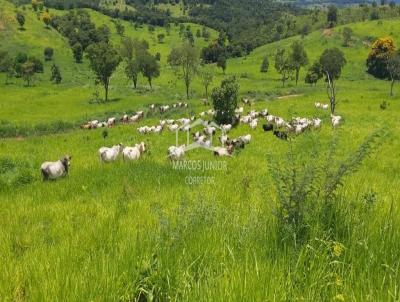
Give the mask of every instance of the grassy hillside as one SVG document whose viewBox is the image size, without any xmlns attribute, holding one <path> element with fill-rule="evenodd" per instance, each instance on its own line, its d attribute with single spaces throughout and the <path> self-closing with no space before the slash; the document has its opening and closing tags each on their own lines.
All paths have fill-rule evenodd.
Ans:
<svg viewBox="0 0 400 302">
<path fill-rule="evenodd" d="M 111 84 L 112 98 L 119 100 L 106 106 L 90 104 L 94 90 L 94 78 L 85 59 L 83 64 L 75 64 L 67 42 L 55 29 L 46 29 L 42 21 L 37 19 L 35 14 L 27 8 L 24 12 L 26 16 L 25 31 L 18 30 L 16 20 L 12 22 L 9 31 L 0 32 L 0 38 L 6 42 L 0 48 L 13 53 L 23 51 L 42 59 L 44 47 L 50 46 L 55 49 L 54 61 L 45 62 L 45 73 L 37 76 L 35 88 L 20 89 L 24 85 L 22 80 L 15 79 L 13 85 L 1 85 L 5 96 L 0 105 L 1 110 L 0 119 L 17 124 L 35 125 L 41 123 L 48 123 L 61 120 L 75 122 L 84 120 L 88 117 L 106 112 L 121 112 L 147 104 L 153 93 L 161 102 L 177 98 L 170 88 L 166 91 L 159 86 L 174 85 L 172 72 L 166 67 L 166 60 L 171 48 L 179 44 L 181 40 L 178 34 L 179 27 L 171 26 L 170 35 L 162 28 L 156 28 L 151 34 L 146 26 L 136 29 L 129 22 L 121 21 L 125 28 L 125 36 L 145 39 L 149 42 L 151 53 L 161 53 L 162 70 L 160 78 L 154 81 L 155 91 L 144 96 L 142 91 L 135 92 L 125 77 L 122 66 L 112 79 Z M 121 38 L 116 32 L 115 27 L 110 18 L 94 11 L 88 10 L 94 23 L 98 26 L 105 24 L 110 28 L 112 34 L 111 40 L 115 47 L 119 45 Z M 50 68 L 53 63 L 59 64 L 63 78 L 62 85 L 55 86 L 49 83 L 50 73 Z M 6 15 L 10 18 L 15 16 L 15 7 L 7 2 L 2 0 L 0 4 Z M 161 32 L 166 34 L 163 44 L 157 43 L 157 36 Z M 203 48 L 207 43 L 202 39 L 196 39 L 196 45 Z M 147 91 L 147 82 L 141 78 L 138 83 Z M 200 26 L 195 24 L 190 24 L 194 34 Z M 55 15 L 63 12 L 50 9 L 50 13 Z M 216 38 L 216 32 L 210 29 L 211 37 Z M 0 82 L 4 84 L 4 75 L 0 74 Z M 15 110 L 19 110 L 20 114 L 14 117 Z"/>
<path fill-rule="evenodd" d="M 374 79 L 365 73 L 366 43 L 372 38 L 389 35 L 400 43 L 399 19 L 350 24 L 355 34 L 351 47 L 342 47 L 341 28 L 309 34 L 303 41 L 312 63 L 327 47 L 341 47 L 347 60 L 341 79 L 337 81 L 339 103 L 337 111 L 345 120 L 338 130 L 331 129 L 329 112 L 314 109 L 314 101 L 327 102 L 324 82 L 311 87 L 303 83 L 304 69 L 298 87 L 291 82 L 283 88 L 273 67 L 273 56 L 277 47 L 288 47 L 296 37 L 260 47 L 246 57 L 228 60 L 227 75 L 218 70 L 212 86 L 216 87 L 225 76 L 237 75 L 241 95 L 253 95 L 257 101 L 245 111 L 268 108 L 271 113 L 289 119 L 294 116 L 319 117 L 323 120 L 322 129 L 305 133 L 285 143 L 260 129 L 252 130 L 246 125 L 240 125 L 230 133 L 231 138 L 251 132 L 252 142 L 231 158 L 216 158 L 207 151 L 199 149 L 187 154 L 185 159 L 208 164 L 225 163 L 226 170 L 176 170 L 166 156 L 167 147 L 175 144 L 175 134 L 167 131 L 160 135 L 141 136 L 135 129 L 142 125 L 154 125 L 162 118 L 189 116 L 211 108 L 198 102 L 204 92 L 197 78 L 194 84 L 194 97 L 190 100 L 188 109 L 171 111 L 165 115 L 149 114 L 139 124 L 118 126 L 107 130 L 107 137 L 103 138 L 103 130 L 86 131 L 77 129 L 53 135 L 18 137 L 0 140 L 0 254 L 2 266 L 0 277 L 0 301 L 133 301 L 137 300 L 178 301 L 398 301 L 400 278 L 400 211 L 399 207 L 400 143 L 398 116 L 400 109 L 400 87 L 395 87 L 396 97 L 389 98 L 389 82 Z M 42 57 L 43 48 L 50 45 L 55 48 L 54 62 L 60 65 L 64 82 L 58 86 L 48 83 L 50 61 L 34 87 L 24 87 L 20 79 L 6 86 L 2 74 L 0 78 L 0 118 L 12 124 L 44 127 L 54 121 L 74 122 L 147 108 L 149 103 L 170 104 L 182 98 L 184 89 L 165 64 L 170 48 L 179 42 L 178 29 L 174 26 L 163 44 L 157 43 L 156 36 L 165 29 L 158 28 L 151 34 L 146 27 L 136 29 L 124 21 L 126 35 L 149 40 L 151 53 L 161 52 L 162 76 L 155 80 L 155 91 L 147 90 L 146 83 L 140 78 L 140 89 L 134 92 L 120 69 L 112 79 L 111 97 L 115 100 L 105 105 L 89 103 L 93 89 L 93 78 L 86 63 L 75 64 L 66 42 L 56 31 L 48 30 L 27 10 L 26 31 L 18 31 L 14 22 L 8 31 L 0 31 L 1 49 L 17 52 L 23 50 Z M 345 176 L 336 196 L 323 213 L 318 195 L 302 200 L 306 206 L 310 232 L 304 244 L 293 244 L 295 237 L 283 240 L 276 213 L 280 192 L 276 190 L 273 164 L 283 165 L 291 173 L 293 165 L 299 166 L 298 173 L 306 173 L 315 164 L 322 170 L 312 176 L 320 182 L 330 166 L 337 168 L 373 132 L 379 130 L 383 137 L 372 154 L 354 174 Z M 140 161 L 130 163 L 121 161 L 108 165 L 99 163 L 97 149 L 119 143 L 130 145 L 144 140 L 150 148 Z M 69 176 L 59 181 L 41 182 L 39 165 L 46 160 L 54 160 L 67 153 L 73 156 Z M 120 38 L 109 18 L 90 10 L 92 20 L 98 25 L 107 24 L 112 31 L 112 42 L 117 45 Z M 268 74 L 260 74 L 259 69 L 264 55 L 271 59 Z M 0 0 L 0 10 L 13 17 L 15 7 Z M 190 184 L 197 177 L 208 177 L 212 183 Z M 389 104 L 386 110 L 379 109 L 384 100 Z M 179 134 L 179 142 L 184 144 L 185 136 Z M 197 40 L 197 46 L 205 45 L 204 40 Z M 335 156 L 327 155 L 337 149 Z"/>
</svg>

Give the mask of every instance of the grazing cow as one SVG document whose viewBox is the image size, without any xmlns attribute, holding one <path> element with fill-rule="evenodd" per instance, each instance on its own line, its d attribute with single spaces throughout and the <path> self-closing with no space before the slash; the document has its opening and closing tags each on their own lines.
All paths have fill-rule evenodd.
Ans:
<svg viewBox="0 0 400 302">
<path fill-rule="evenodd" d="M 232 125 L 230 124 L 225 124 L 221 126 L 221 128 L 223 132 L 227 133 L 232 129 Z"/>
<path fill-rule="evenodd" d="M 233 145 L 229 145 L 226 147 L 216 147 L 212 150 L 214 150 L 214 155 L 220 157 L 227 156 L 231 157 L 234 150 L 234 146 Z"/>
<path fill-rule="evenodd" d="M 342 119 L 342 117 L 340 116 L 336 116 L 332 114 L 331 115 L 331 120 L 333 128 L 337 128 L 339 125 Z"/>
<path fill-rule="evenodd" d="M 115 126 L 116 122 L 116 118 L 114 117 L 110 118 L 107 120 L 107 125 L 108 127 L 112 127 Z"/>
<path fill-rule="evenodd" d="M 226 145 L 229 139 L 227 135 L 223 135 L 219 137 L 219 139 L 222 145 Z"/>
<path fill-rule="evenodd" d="M 172 146 L 168 148 L 168 152 L 167 153 L 170 160 L 178 160 L 184 157 L 185 153 L 185 145 L 181 145 L 183 146 Z"/>
<path fill-rule="evenodd" d="M 173 132 L 177 130 L 179 127 L 179 125 L 177 124 L 173 124 L 168 126 L 169 131 Z"/>
<path fill-rule="evenodd" d="M 146 144 L 143 142 L 139 143 L 141 144 L 137 144 L 133 147 L 125 147 L 122 152 L 123 158 L 125 160 L 138 160 L 141 156 L 146 150 Z"/>
<path fill-rule="evenodd" d="M 69 168 L 72 157 L 68 155 L 67 155 L 58 161 L 54 162 L 44 162 L 41 166 L 41 171 L 43 178 L 43 180 L 54 180 L 64 176 L 68 175 Z"/>
<path fill-rule="evenodd" d="M 272 131 L 274 127 L 272 124 L 265 124 L 262 126 L 264 131 L 267 132 Z"/>
<path fill-rule="evenodd" d="M 208 126 L 204 128 L 204 132 L 205 134 L 211 136 L 209 135 L 214 135 L 216 132 L 216 128 L 211 126 Z"/>
<path fill-rule="evenodd" d="M 251 105 L 251 100 L 247 98 L 243 98 L 242 101 L 245 105 Z"/>
<path fill-rule="evenodd" d="M 254 130 L 255 129 L 256 129 L 258 125 L 258 121 L 257 119 L 253 119 L 249 124 L 250 128 Z"/>
<path fill-rule="evenodd" d="M 282 140 L 287 140 L 288 138 L 287 133 L 283 131 L 281 131 L 275 130 L 273 133 L 276 137 Z"/>
<path fill-rule="evenodd" d="M 111 148 L 105 147 L 100 148 L 98 152 L 100 157 L 100 160 L 103 162 L 112 162 L 116 160 L 121 152 L 123 148 L 123 146 L 121 143 L 117 145 L 115 145 L 112 147 Z"/>
</svg>

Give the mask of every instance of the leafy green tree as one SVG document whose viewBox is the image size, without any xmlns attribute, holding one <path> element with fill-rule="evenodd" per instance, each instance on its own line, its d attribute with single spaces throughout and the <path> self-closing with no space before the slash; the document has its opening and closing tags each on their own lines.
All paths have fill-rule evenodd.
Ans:
<svg viewBox="0 0 400 302">
<path fill-rule="evenodd" d="M 213 89 L 211 97 L 213 101 L 213 106 L 216 113 L 215 120 L 220 124 L 230 124 L 234 123 L 235 114 L 235 110 L 237 106 L 237 103 L 239 87 L 235 77 L 231 77 L 231 78 L 223 80 L 220 87 Z"/>
<path fill-rule="evenodd" d="M 35 57 L 29 57 L 28 60 L 29 61 L 34 64 L 34 67 L 35 73 L 42 73 L 44 72 L 44 68 L 43 63 L 42 61 Z"/>
<path fill-rule="evenodd" d="M 54 64 L 53 64 L 51 68 L 51 74 L 50 81 L 54 82 L 56 84 L 60 84 L 62 80 L 61 72 L 58 66 Z"/>
<path fill-rule="evenodd" d="M 83 50 L 82 46 L 79 42 L 75 44 L 74 44 L 72 48 L 74 58 L 76 63 L 82 63 L 83 55 Z"/>
<path fill-rule="evenodd" d="M 140 65 L 140 70 L 144 77 L 147 78 L 147 79 L 149 83 L 151 89 L 152 87 L 152 79 L 160 76 L 160 67 L 158 62 L 154 56 L 152 55 L 147 51 L 142 51 L 145 52 L 139 56 L 141 56 Z"/>
<path fill-rule="evenodd" d="M 201 80 L 201 82 L 205 90 L 205 93 L 207 101 L 209 97 L 208 94 L 209 87 L 213 81 L 214 77 L 214 72 L 211 67 L 205 65 L 205 66 L 202 67 L 199 73 L 200 78 Z"/>
<path fill-rule="evenodd" d="M 33 62 L 27 61 L 21 65 L 21 75 L 24 80 L 25 80 L 28 87 L 30 86 L 34 79 L 35 71 L 35 65 Z"/>
<path fill-rule="evenodd" d="M 343 68 L 346 63 L 346 60 L 342 51 L 337 48 L 331 48 L 325 50 L 322 54 L 319 61 L 326 79 L 327 85 L 327 91 L 330 102 L 331 112 L 334 115 L 337 103 L 336 98 L 336 89 L 335 84 L 336 80 L 340 78 L 341 72 Z"/>
<path fill-rule="evenodd" d="M 36 0 L 32 0 L 31 3 L 33 11 L 35 11 L 35 13 L 38 9 L 38 1 Z"/>
<path fill-rule="evenodd" d="M 14 67 L 14 62 L 13 58 L 8 54 L 10 53 L 3 51 L 2 53 L 0 50 L 0 73 L 5 73 L 5 83 L 7 86 L 9 79 L 13 77 L 15 72 Z"/>
<path fill-rule="evenodd" d="M 225 74 L 225 73 L 227 66 L 227 60 L 225 55 L 221 55 L 221 57 L 220 55 L 217 61 L 217 65 L 216 63 L 217 67 L 218 67 L 222 69 L 223 74 Z"/>
<path fill-rule="evenodd" d="M 173 67 L 176 75 L 183 79 L 185 85 L 187 98 L 189 99 L 190 95 L 190 86 L 195 76 L 197 75 L 200 64 L 199 52 L 197 48 L 187 42 L 185 42 L 177 47 L 172 49 L 171 53 L 169 55 L 167 60 L 171 67 Z"/>
<path fill-rule="evenodd" d="M 388 61 L 388 66 L 389 78 L 391 82 L 391 84 L 390 95 L 393 96 L 393 89 L 395 82 L 400 80 L 400 54 L 399 52 L 395 52 L 397 53 L 392 54 Z"/>
<path fill-rule="evenodd" d="M 46 26 L 46 28 L 49 28 L 49 24 L 51 23 L 51 17 L 49 13 L 47 12 L 45 12 L 42 17 L 42 19 Z"/>
<path fill-rule="evenodd" d="M 331 4 L 328 8 L 327 18 L 328 26 L 330 27 L 334 27 L 338 20 L 338 10 L 336 6 L 332 5 Z"/>
<path fill-rule="evenodd" d="M 342 37 L 343 35 L 343 46 L 348 47 L 350 44 L 351 38 L 352 40 L 353 30 L 351 28 L 347 27 L 343 28 Z"/>
<path fill-rule="evenodd" d="M 275 68 L 277 72 L 281 75 L 281 79 L 283 87 L 284 87 L 287 80 L 291 79 L 295 68 L 293 64 L 289 55 L 287 55 L 286 51 L 283 49 L 277 49 L 275 57 Z"/>
<path fill-rule="evenodd" d="M 52 60 L 53 54 L 54 56 L 54 49 L 50 47 L 46 47 L 44 50 L 44 57 L 45 61 L 49 61 Z"/>
<path fill-rule="evenodd" d="M 121 36 L 122 37 L 123 37 L 125 32 L 125 28 L 122 24 L 121 22 L 117 21 L 115 22 L 115 26 L 117 34 Z"/>
<path fill-rule="evenodd" d="M 267 56 L 265 56 L 263 60 L 260 68 L 260 72 L 263 73 L 267 73 L 269 68 L 269 60 Z"/>
<path fill-rule="evenodd" d="M 161 33 L 157 35 L 158 41 L 159 44 L 164 43 L 165 35 L 164 33 Z"/>
<path fill-rule="evenodd" d="M 309 68 L 305 78 L 305 83 L 313 85 L 316 85 L 319 80 L 323 77 L 323 73 L 321 63 L 320 65 L 319 61 L 315 61 L 312 66 Z"/>
<path fill-rule="evenodd" d="M 146 41 L 140 41 L 137 39 L 133 39 L 128 37 L 123 39 L 122 40 L 120 50 L 121 57 L 122 57 L 126 64 L 125 71 L 126 76 L 133 82 L 135 90 L 137 88 L 138 78 L 141 71 L 140 66 L 140 62 L 142 58 L 141 55 L 148 49 L 148 45 Z"/>
<path fill-rule="evenodd" d="M 20 12 L 17 12 L 16 15 L 16 19 L 20 26 L 20 29 L 24 29 L 25 20 L 25 16 Z"/>
<path fill-rule="evenodd" d="M 22 76 L 22 65 L 28 61 L 28 57 L 27 54 L 23 53 L 18 53 L 15 58 L 14 61 L 14 66 L 15 74 L 17 78 L 21 78 Z"/>
<path fill-rule="evenodd" d="M 299 41 L 294 41 L 292 45 L 291 46 L 290 60 L 293 65 L 293 67 L 295 71 L 295 75 L 296 85 L 298 84 L 300 69 L 308 64 L 308 56 L 304 48 L 303 44 Z"/>
<path fill-rule="evenodd" d="M 138 78 L 138 77 L 140 73 L 140 69 L 139 62 L 136 60 L 131 60 L 133 61 L 128 61 L 126 62 L 125 73 L 128 78 L 129 79 L 133 82 L 135 90 L 137 88 Z"/>
<path fill-rule="evenodd" d="M 105 102 L 108 102 L 109 83 L 112 75 L 120 63 L 121 62 L 121 58 L 117 51 L 110 44 L 103 42 L 92 44 L 87 48 L 87 57 L 90 63 L 90 67 L 96 75 L 98 81 L 103 85 L 105 92 Z"/>
</svg>

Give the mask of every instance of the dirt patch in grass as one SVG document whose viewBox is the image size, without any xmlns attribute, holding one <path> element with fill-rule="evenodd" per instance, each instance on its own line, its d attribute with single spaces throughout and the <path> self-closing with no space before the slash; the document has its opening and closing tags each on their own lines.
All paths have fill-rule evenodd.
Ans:
<svg viewBox="0 0 400 302">
<path fill-rule="evenodd" d="M 329 29 L 324 29 L 322 33 L 323 36 L 327 37 L 331 37 L 334 33 L 333 29 L 327 28 Z"/>
</svg>

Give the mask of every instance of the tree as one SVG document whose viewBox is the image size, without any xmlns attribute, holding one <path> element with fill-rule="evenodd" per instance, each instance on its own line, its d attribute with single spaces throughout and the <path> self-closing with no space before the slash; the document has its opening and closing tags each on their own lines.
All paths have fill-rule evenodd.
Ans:
<svg viewBox="0 0 400 302">
<path fill-rule="evenodd" d="M 103 42 L 92 44 L 87 48 L 87 57 L 90 62 L 90 67 L 96 75 L 98 81 L 103 85 L 105 92 L 105 102 L 108 102 L 109 83 L 112 75 L 120 63 L 121 62 L 121 58 L 116 50 L 110 44 Z"/>
<path fill-rule="evenodd" d="M 221 68 L 223 73 L 224 75 L 225 73 L 225 71 L 227 67 L 227 61 L 226 56 L 222 55 L 218 58 L 217 65 L 217 67 Z"/>
<path fill-rule="evenodd" d="M 166 34 L 161 33 L 157 35 L 158 41 L 159 44 L 164 43 L 165 35 Z"/>
<path fill-rule="evenodd" d="M 309 68 L 305 78 L 305 83 L 313 85 L 316 85 L 318 81 L 319 80 L 323 77 L 323 73 L 321 64 L 317 61 L 315 62 L 314 62 L 312 66 Z"/>
<path fill-rule="evenodd" d="M 82 46 L 79 42 L 75 44 L 74 44 L 72 48 L 74 58 L 76 63 L 82 63 L 83 54 L 83 50 Z"/>
<path fill-rule="evenodd" d="M 128 61 L 126 62 L 125 73 L 128 78 L 129 79 L 133 82 L 135 90 L 137 88 L 138 78 L 140 71 L 140 67 L 138 61 L 134 60 L 130 61 Z"/>
<path fill-rule="evenodd" d="M 17 12 L 16 15 L 16 19 L 20 26 L 21 31 L 23 29 L 24 29 L 25 20 L 25 16 L 20 12 Z"/>
<path fill-rule="evenodd" d="M 32 9 L 36 12 L 38 9 L 38 1 L 36 0 L 32 0 L 31 5 L 32 5 Z"/>
<path fill-rule="evenodd" d="M 45 61 L 49 61 L 52 60 L 53 55 L 54 53 L 54 49 L 50 47 L 46 47 L 44 50 L 44 55 Z"/>
<path fill-rule="evenodd" d="M 148 45 L 146 41 L 141 41 L 127 37 L 123 39 L 120 48 L 120 53 L 126 64 L 125 71 L 126 76 L 133 82 L 135 90 L 137 88 L 138 76 L 141 71 L 140 66 L 141 55 L 144 51 L 148 49 Z"/>
<path fill-rule="evenodd" d="M 309 61 L 308 62 L 308 57 L 303 45 L 300 41 L 294 41 L 291 46 L 290 61 L 293 65 L 293 67 L 295 71 L 295 75 L 296 85 L 298 84 L 299 75 L 301 67 L 303 67 L 307 65 Z"/>
<path fill-rule="evenodd" d="M 43 62 L 38 59 L 38 58 L 32 56 L 28 58 L 28 62 L 29 61 L 34 64 L 34 69 L 35 73 L 43 73 L 44 71 Z"/>
<path fill-rule="evenodd" d="M 290 59 L 290 56 L 287 55 L 285 50 L 283 49 L 277 49 L 275 57 L 275 68 L 280 75 L 281 75 L 281 80 L 284 88 L 285 82 L 292 77 L 293 72 L 295 69 Z"/>
<path fill-rule="evenodd" d="M 5 73 L 6 77 L 5 78 L 5 83 L 7 86 L 9 79 L 13 77 L 15 72 L 14 69 L 14 61 L 12 57 L 10 56 L 8 52 L 1 52 L 0 50 L 0 73 Z"/>
<path fill-rule="evenodd" d="M 122 22 L 116 21 L 115 24 L 115 26 L 117 34 L 121 36 L 122 37 L 124 36 L 125 28 L 121 23 Z"/>
<path fill-rule="evenodd" d="M 54 82 L 56 84 L 60 84 L 62 80 L 62 78 L 60 70 L 58 66 L 54 64 L 53 64 L 51 68 L 51 76 L 50 81 Z"/>
<path fill-rule="evenodd" d="M 333 27 L 334 27 L 338 20 L 338 10 L 336 6 L 332 5 L 331 4 L 328 8 L 327 18 L 328 26 L 332 28 Z"/>
<path fill-rule="evenodd" d="M 353 31 L 351 28 L 347 27 L 346 27 L 344 28 L 343 29 L 342 35 L 343 37 L 343 46 L 348 47 L 351 40 L 352 39 Z"/>
<path fill-rule="evenodd" d="M 367 72 L 377 78 L 382 79 L 386 79 L 390 77 L 388 69 L 388 63 L 389 59 L 393 54 L 395 50 L 394 40 L 388 37 L 386 38 L 380 38 L 373 43 L 372 48 L 369 54 L 366 62 L 367 68 Z"/>
<path fill-rule="evenodd" d="M 388 61 L 388 66 L 387 66 L 390 78 L 389 76 L 389 78 L 391 82 L 390 96 L 393 96 L 393 89 L 395 82 L 400 80 L 400 54 L 399 52 L 395 52 L 397 53 L 392 54 Z"/>
<path fill-rule="evenodd" d="M 207 101 L 208 101 L 209 96 L 208 95 L 208 89 L 211 84 L 213 81 L 214 77 L 214 73 L 211 67 L 205 66 L 203 66 L 200 71 L 199 75 L 201 79 L 201 82 L 203 86 L 205 89 L 205 93 Z"/>
<path fill-rule="evenodd" d="M 154 56 L 152 55 L 146 50 L 143 54 L 141 54 L 140 66 L 140 70 L 143 75 L 148 80 L 151 90 L 152 88 L 152 79 L 160 76 L 160 67 L 158 62 Z"/>
<path fill-rule="evenodd" d="M 24 63 L 23 63 L 21 67 L 21 74 L 22 78 L 26 81 L 28 87 L 29 87 L 34 78 L 35 72 L 35 66 L 33 62 L 28 61 Z"/>
<path fill-rule="evenodd" d="M 269 60 L 267 56 L 265 56 L 263 60 L 260 68 L 260 72 L 263 73 L 267 73 L 269 68 Z"/>
<path fill-rule="evenodd" d="M 18 53 L 15 58 L 14 60 L 14 64 L 15 76 L 18 78 L 22 77 L 22 65 L 29 60 L 27 54 L 23 53 Z"/>
<path fill-rule="evenodd" d="M 192 82 L 198 71 L 199 66 L 200 62 L 198 49 L 189 43 L 185 42 L 178 47 L 173 48 L 169 55 L 167 60 L 171 67 L 173 67 L 177 76 L 182 78 L 184 82 L 186 89 L 186 95 L 189 100 L 190 94 L 190 86 Z"/>
<path fill-rule="evenodd" d="M 46 28 L 49 28 L 49 25 L 51 21 L 51 17 L 49 13 L 48 12 L 44 12 L 43 17 L 42 15 L 42 19 L 46 26 Z"/>
<path fill-rule="evenodd" d="M 212 94 L 213 106 L 216 113 L 215 120 L 220 124 L 233 124 L 235 116 L 235 110 L 237 106 L 237 102 L 239 87 L 235 77 L 231 77 L 231 78 L 223 80 L 220 87 L 213 89 Z"/>
<path fill-rule="evenodd" d="M 327 91 L 330 102 L 331 112 L 334 115 L 337 103 L 336 98 L 336 94 L 335 81 L 340 78 L 341 73 L 342 69 L 346 63 L 346 60 L 342 51 L 337 48 L 331 48 L 325 50 L 322 54 L 319 61 L 326 79 L 327 85 Z"/>
</svg>

